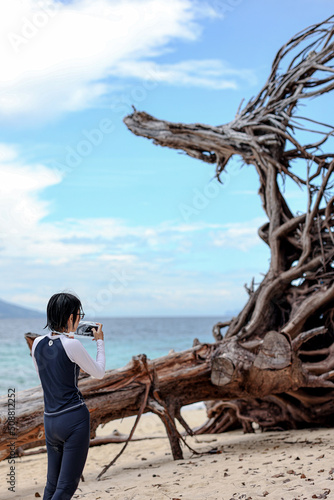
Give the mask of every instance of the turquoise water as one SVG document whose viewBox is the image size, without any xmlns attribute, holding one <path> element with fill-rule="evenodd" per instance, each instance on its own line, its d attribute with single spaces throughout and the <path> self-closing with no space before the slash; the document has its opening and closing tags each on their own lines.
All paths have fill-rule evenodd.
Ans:
<svg viewBox="0 0 334 500">
<path fill-rule="evenodd" d="M 99 320 L 103 325 L 106 353 L 106 369 L 110 369 L 122 367 L 130 361 L 133 355 L 145 353 L 150 360 L 165 355 L 172 349 L 179 351 L 190 348 L 196 336 L 201 342 L 213 343 L 212 328 L 216 322 L 225 320 L 225 317 L 215 317 L 134 318 L 107 318 Z M 0 395 L 6 394 L 9 387 L 19 391 L 39 385 L 39 381 L 24 334 L 28 332 L 43 334 L 48 332 L 44 329 L 45 319 L 31 318 L 27 319 L 0 319 Z M 96 345 L 90 338 L 76 337 L 81 339 L 83 344 L 94 359 L 96 354 Z"/>
</svg>

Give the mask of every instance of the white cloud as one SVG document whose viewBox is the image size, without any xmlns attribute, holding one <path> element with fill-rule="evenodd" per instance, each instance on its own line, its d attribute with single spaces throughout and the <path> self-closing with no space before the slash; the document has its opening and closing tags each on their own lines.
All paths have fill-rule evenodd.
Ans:
<svg viewBox="0 0 334 500">
<path fill-rule="evenodd" d="M 118 64 L 116 70 L 117 76 L 130 77 L 135 77 L 144 80 L 151 79 L 155 82 L 164 82 L 172 85 L 189 86 L 196 86 L 211 89 L 215 89 L 220 90 L 228 88 L 234 89 L 238 88 L 238 80 L 245 80 L 250 84 L 257 83 L 252 71 L 248 70 L 241 70 L 230 68 L 227 64 L 217 60 L 188 60 L 172 64 L 157 64 L 150 61 L 140 62 L 126 61 Z"/>
<path fill-rule="evenodd" d="M 26 165 L 22 160 L 16 148 L 10 145 L 0 144 L 0 175 L 1 179 L 0 194 L 0 257 L 4 259 L 14 259 L 18 258 L 29 259 L 34 262 L 48 262 L 52 263 L 67 262 L 73 258 L 97 251 L 97 246 L 93 243 L 84 245 L 68 244 L 62 241 L 64 235 L 63 228 L 57 229 L 43 222 L 43 218 L 49 213 L 49 203 L 40 199 L 40 194 L 42 190 L 61 181 L 61 175 L 56 171 L 39 164 Z"/>
<path fill-rule="evenodd" d="M 21 158 L 20 153 L 16 147 L 0 143 L 0 174 L 2 182 L 0 186 L 0 258 L 19 258 L 28 259 L 32 263 L 46 263 L 52 266 L 69 263 L 77 259 L 98 259 L 113 262 L 134 262 L 141 251 L 154 253 L 163 258 L 169 253 L 177 252 L 190 253 L 196 237 L 202 240 L 202 234 L 210 234 L 211 245 L 230 247 L 245 251 L 260 242 L 256 229 L 265 221 L 261 218 L 242 223 L 218 224 L 207 223 L 199 221 L 189 224 L 178 221 L 165 221 L 155 227 L 131 226 L 120 219 L 106 218 L 66 219 L 52 224 L 43 220 L 49 213 L 50 208 L 48 202 L 41 199 L 41 192 L 46 188 L 60 182 L 62 178 L 59 172 L 40 164 L 25 164 Z"/>
<path fill-rule="evenodd" d="M 94 256 L 94 259 L 100 256 L 110 259 L 110 254 L 120 259 L 124 253 L 133 254 L 139 244 L 147 250 L 154 251 L 163 248 L 179 248 L 186 249 L 184 245 L 185 235 L 211 229 L 217 226 L 200 223 L 194 225 L 165 222 L 156 227 L 147 227 L 129 226 L 121 220 L 112 218 L 68 219 L 52 224 L 42 220 L 49 214 L 49 204 L 40 197 L 42 190 L 60 182 L 62 178 L 59 172 L 39 164 L 25 164 L 15 146 L 0 144 L 0 174 L 1 178 L 0 191 L 0 258 L 24 258 L 36 262 L 57 265 L 71 262 L 75 259 Z"/>
<path fill-rule="evenodd" d="M 211 234 L 212 240 L 214 245 L 219 247 L 232 248 L 246 252 L 251 248 L 263 242 L 258 235 L 258 228 L 266 222 L 266 218 L 258 217 L 250 221 L 235 223 L 225 224 L 223 230 L 218 230 Z"/>
<path fill-rule="evenodd" d="M 238 301 L 244 301 L 242 291 L 244 276 L 217 274 L 215 258 L 209 259 L 208 254 L 216 251 L 215 247 L 222 245 L 245 251 L 259 242 L 256 231 L 262 220 L 258 219 L 242 224 L 210 224 L 198 221 L 190 225 L 179 221 L 167 221 L 154 226 L 134 226 L 119 219 L 108 218 L 68 219 L 53 223 L 47 222 L 45 218 L 50 212 L 50 205 L 40 197 L 44 189 L 61 181 L 60 174 L 40 164 L 26 164 L 21 158 L 21 152 L 14 145 L 0 144 L 0 267 L 0 298 L 42 310 L 50 294 L 63 290 L 72 290 L 79 294 L 91 314 L 152 314 L 156 311 L 172 314 L 191 314 L 196 311 L 204 314 L 220 310 L 233 309 Z M 205 299 L 200 295 L 205 290 Z"/>
<path fill-rule="evenodd" d="M 11 161 L 17 158 L 17 152 L 15 147 L 7 144 L 0 143 L 0 162 L 2 163 L 7 161 Z"/>
<path fill-rule="evenodd" d="M 65 5 L 55 0 L 46 0 L 38 2 L 34 0 L 13 0 L 0 4 L 0 12 L 2 39 L 0 54 L 3 70 L 0 76 L 0 113 L 7 119 L 27 117 L 33 111 L 35 120 L 45 120 L 64 112 L 79 110 L 98 105 L 101 97 L 109 95 L 115 85 L 114 77 L 152 79 L 156 82 L 219 89 L 236 87 L 239 79 L 245 79 L 252 84 L 254 77 L 250 71 L 236 70 L 217 60 L 201 60 L 181 61 L 174 64 L 159 64 L 153 60 L 170 49 L 170 41 L 196 41 L 200 35 L 201 29 L 199 23 L 202 18 L 215 16 L 215 10 L 205 3 L 200 6 L 190 0 L 127 0 L 120 2 L 113 0 L 77 0 Z"/>
<path fill-rule="evenodd" d="M 38 198 L 39 193 L 42 189 L 60 182 L 61 178 L 59 174 L 53 170 L 51 170 L 42 165 L 27 165 L 20 160 L 16 147 L 4 144 L 0 144 L 0 175 L 1 179 L 0 190 L 0 229 L 3 240 L 2 247 L 11 246 L 17 235 L 23 233 L 27 235 L 48 212 L 48 204 Z"/>
</svg>

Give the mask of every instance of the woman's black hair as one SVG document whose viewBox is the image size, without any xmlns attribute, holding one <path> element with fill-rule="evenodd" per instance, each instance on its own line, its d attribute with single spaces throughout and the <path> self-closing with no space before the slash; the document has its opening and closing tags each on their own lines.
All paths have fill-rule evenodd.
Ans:
<svg viewBox="0 0 334 500">
<path fill-rule="evenodd" d="M 82 309 L 81 301 L 77 297 L 72 294 L 68 293 L 59 293 L 53 295 L 50 299 L 47 306 L 47 325 L 43 328 L 48 328 L 51 330 L 62 331 L 67 328 L 67 323 L 72 313 L 73 315 L 73 324 L 76 322 L 78 314 Z"/>
</svg>

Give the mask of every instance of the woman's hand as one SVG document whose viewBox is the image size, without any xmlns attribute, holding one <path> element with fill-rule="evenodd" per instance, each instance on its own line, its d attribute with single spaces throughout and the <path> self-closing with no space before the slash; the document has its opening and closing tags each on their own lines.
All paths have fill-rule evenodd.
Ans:
<svg viewBox="0 0 334 500">
<path fill-rule="evenodd" d="M 103 326 L 101 323 L 97 323 L 98 327 L 98 329 L 94 328 L 92 328 L 92 331 L 94 335 L 94 337 L 95 338 L 91 339 L 96 341 L 100 339 L 103 340 L 104 340 L 104 335 L 102 330 L 102 326 Z"/>
</svg>

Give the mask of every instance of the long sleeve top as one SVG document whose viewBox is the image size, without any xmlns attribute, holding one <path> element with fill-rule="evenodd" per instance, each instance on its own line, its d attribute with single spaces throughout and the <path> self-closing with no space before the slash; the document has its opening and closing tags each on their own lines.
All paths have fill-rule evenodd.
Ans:
<svg viewBox="0 0 334 500">
<path fill-rule="evenodd" d="M 32 356 L 35 367 L 41 381 L 44 395 L 44 415 L 56 415 L 75 408 L 84 404 L 84 399 L 77 385 L 80 368 L 97 379 L 102 379 L 105 373 L 105 352 L 103 340 L 97 340 L 97 350 L 96 361 L 92 358 L 78 339 L 70 338 L 64 335 L 51 335 L 51 332 L 44 336 L 38 337 L 34 340 L 32 348 Z"/>
</svg>

